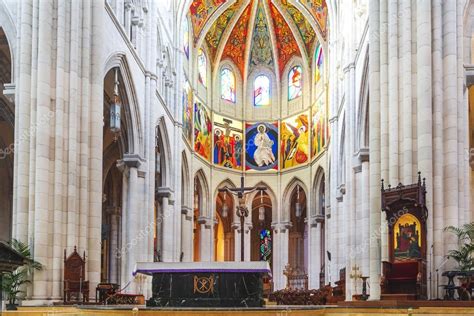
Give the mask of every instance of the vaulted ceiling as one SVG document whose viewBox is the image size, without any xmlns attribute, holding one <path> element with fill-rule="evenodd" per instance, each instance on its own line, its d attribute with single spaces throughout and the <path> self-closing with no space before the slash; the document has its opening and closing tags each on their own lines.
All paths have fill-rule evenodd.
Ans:
<svg viewBox="0 0 474 316">
<path fill-rule="evenodd" d="M 311 66 L 317 42 L 326 41 L 327 31 L 327 8 L 325 0 L 194 0 L 190 7 L 190 19 L 192 26 L 193 40 L 195 47 L 206 47 L 212 66 L 224 60 L 230 60 L 235 64 L 243 77 L 251 73 L 254 67 L 263 66 L 273 69 L 281 75 L 286 65 L 295 56 L 299 56 Z"/>
</svg>

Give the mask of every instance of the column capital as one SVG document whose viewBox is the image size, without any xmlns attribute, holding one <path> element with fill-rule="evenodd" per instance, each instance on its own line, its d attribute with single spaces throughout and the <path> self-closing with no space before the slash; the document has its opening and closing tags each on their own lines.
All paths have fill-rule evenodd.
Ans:
<svg viewBox="0 0 474 316">
<path fill-rule="evenodd" d="M 474 65 L 472 64 L 466 64 L 464 65 L 465 73 L 465 83 L 467 87 L 468 88 L 474 85 Z"/>
<path fill-rule="evenodd" d="M 166 198 L 171 198 L 173 193 L 173 190 L 169 187 L 158 187 L 155 189 L 155 193 L 157 197 Z"/>
<path fill-rule="evenodd" d="M 122 159 L 120 161 L 122 162 L 128 167 L 138 168 L 145 160 L 138 154 L 124 154 Z"/>
<path fill-rule="evenodd" d="M 193 213 L 193 209 L 190 207 L 186 206 L 182 206 L 181 209 L 181 214 L 187 216 L 185 217 L 191 216 L 192 218 Z"/>
<path fill-rule="evenodd" d="M 5 83 L 4 86 L 3 95 L 12 103 L 14 103 L 15 99 L 16 86 L 15 83 Z"/>
</svg>

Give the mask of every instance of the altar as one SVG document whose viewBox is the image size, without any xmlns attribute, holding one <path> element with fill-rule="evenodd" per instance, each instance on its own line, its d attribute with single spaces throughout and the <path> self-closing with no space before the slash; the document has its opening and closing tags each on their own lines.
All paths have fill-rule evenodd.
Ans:
<svg viewBox="0 0 474 316">
<path fill-rule="evenodd" d="M 150 307 L 263 307 L 263 276 L 272 274 L 267 261 L 257 261 L 255 262 L 183 262 L 169 263 L 159 262 L 137 263 L 134 272 L 153 276 L 152 285 L 152 296 L 145 304 Z"/>
</svg>

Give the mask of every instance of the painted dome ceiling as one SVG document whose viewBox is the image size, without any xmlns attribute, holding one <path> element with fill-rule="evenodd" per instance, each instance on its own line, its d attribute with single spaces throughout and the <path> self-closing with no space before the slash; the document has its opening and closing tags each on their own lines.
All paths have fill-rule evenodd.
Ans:
<svg viewBox="0 0 474 316">
<path fill-rule="evenodd" d="M 325 0 L 194 0 L 190 7 L 190 17 L 192 28 L 193 39 L 195 47 L 206 47 L 213 66 L 224 60 L 231 60 L 245 77 L 254 67 L 262 65 L 274 69 L 281 75 L 286 65 L 294 56 L 298 56 L 310 64 L 318 41 L 325 41 L 327 33 L 327 8 Z"/>
</svg>

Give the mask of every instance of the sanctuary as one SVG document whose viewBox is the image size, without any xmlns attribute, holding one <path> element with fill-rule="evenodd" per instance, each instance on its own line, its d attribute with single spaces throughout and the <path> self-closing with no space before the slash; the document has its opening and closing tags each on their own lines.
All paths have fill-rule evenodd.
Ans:
<svg viewBox="0 0 474 316">
<path fill-rule="evenodd" d="M 266 308 L 284 305 L 332 305 L 359 307 L 469 306 L 474 285 L 474 53 L 474 0 L 82 0 L 0 0 L 0 244 L 25 260 L 19 269 L 0 251 L 2 290 L 10 308 L 52 305 L 136 305 L 141 308 L 186 307 Z"/>
</svg>

